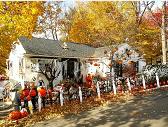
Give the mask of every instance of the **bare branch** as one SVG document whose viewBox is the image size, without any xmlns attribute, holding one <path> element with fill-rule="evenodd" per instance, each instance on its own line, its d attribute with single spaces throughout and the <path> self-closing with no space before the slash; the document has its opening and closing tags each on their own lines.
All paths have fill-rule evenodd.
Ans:
<svg viewBox="0 0 168 127">
<path fill-rule="evenodd" d="M 155 1 L 151 1 L 149 2 L 147 1 L 147 4 L 145 4 L 145 2 L 144 2 L 145 7 L 140 17 L 138 22 L 138 26 L 141 24 L 143 16 L 145 12 L 148 7 L 151 9 L 153 6 L 154 5 Z M 150 4 L 151 6 L 149 7 Z M 151 4 L 152 4 L 152 5 Z"/>
</svg>

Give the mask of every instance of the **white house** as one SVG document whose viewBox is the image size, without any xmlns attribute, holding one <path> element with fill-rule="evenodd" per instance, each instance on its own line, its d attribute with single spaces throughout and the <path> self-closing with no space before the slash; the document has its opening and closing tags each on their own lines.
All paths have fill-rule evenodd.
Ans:
<svg viewBox="0 0 168 127">
<path fill-rule="evenodd" d="M 47 63 L 52 62 L 54 59 L 54 67 L 58 67 L 58 69 L 60 73 L 57 79 L 54 80 L 54 84 L 57 84 L 62 80 L 66 78 L 73 78 L 78 74 L 79 70 L 83 75 L 84 76 L 83 81 L 85 81 L 85 76 L 89 73 L 93 74 L 98 73 L 102 76 L 106 76 L 107 72 L 110 72 L 109 63 L 112 61 L 108 59 L 111 57 L 110 54 L 111 48 L 109 47 L 104 47 L 96 48 L 88 46 L 87 45 L 68 42 L 66 43 L 62 43 L 58 41 L 50 40 L 39 38 L 33 38 L 30 40 L 26 38 L 23 37 L 19 39 L 19 43 L 14 46 L 10 54 L 8 61 L 8 75 L 10 80 L 15 80 L 19 82 L 25 80 L 23 81 L 28 81 L 32 82 L 33 81 L 37 82 L 40 76 L 44 81 L 47 85 L 48 82 L 44 75 L 41 73 L 40 67 L 44 67 Z M 132 49 L 132 53 L 124 59 L 122 64 L 123 66 L 127 64 L 130 60 L 135 62 L 137 63 L 138 62 L 137 68 L 138 72 L 142 70 L 143 66 L 145 66 L 145 61 L 139 56 L 140 55 L 133 50 Z M 127 44 L 123 44 L 118 46 L 118 49 L 113 56 L 113 59 L 122 59 L 118 57 L 125 55 L 125 50 L 129 50 L 130 52 L 131 47 Z M 100 65 L 95 67 L 95 63 Z"/>
</svg>

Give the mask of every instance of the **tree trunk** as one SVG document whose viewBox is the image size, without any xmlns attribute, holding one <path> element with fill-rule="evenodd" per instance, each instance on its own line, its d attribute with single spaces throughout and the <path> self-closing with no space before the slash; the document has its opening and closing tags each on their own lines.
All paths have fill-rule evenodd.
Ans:
<svg viewBox="0 0 168 127">
<path fill-rule="evenodd" d="M 49 82 L 49 88 L 53 89 L 53 79 L 50 79 Z"/>
<path fill-rule="evenodd" d="M 166 34 L 166 27 L 165 22 L 166 8 L 166 1 L 165 1 L 163 6 L 162 13 L 162 22 L 161 33 L 162 47 L 162 51 L 163 59 L 162 63 L 165 64 L 166 64 L 167 60 L 166 61 L 167 55 L 167 47 Z"/>
</svg>

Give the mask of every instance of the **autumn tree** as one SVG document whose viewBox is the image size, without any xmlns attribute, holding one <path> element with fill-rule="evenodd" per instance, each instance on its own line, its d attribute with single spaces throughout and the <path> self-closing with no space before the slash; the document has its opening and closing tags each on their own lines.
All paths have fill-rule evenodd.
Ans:
<svg viewBox="0 0 168 127">
<path fill-rule="evenodd" d="M 161 20 L 161 18 L 157 17 L 157 12 L 151 20 L 151 16 L 147 15 L 153 6 L 155 2 L 149 1 L 151 2 L 130 2 L 90 2 L 83 4 L 78 4 L 76 11 L 71 22 L 71 29 L 69 33 L 67 33 L 70 41 L 78 42 L 88 44 L 96 47 L 101 46 L 115 44 L 115 45 L 126 42 L 125 40 L 128 39 L 127 43 L 133 47 L 137 49 L 138 52 L 146 58 L 155 58 L 161 54 L 161 44 L 160 27 L 152 25 L 155 20 Z"/>
<path fill-rule="evenodd" d="M 71 25 L 69 31 L 68 29 L 67 35 L 68 41 L 74 42 L 83 43 L 97 47 L 114 43 L 113 42 L 118 43 L 122 42 L 125 38 L 125 34 L 124 34 L 119 30 L 123 27 L 121 25 L 124 20 L 123 14 L 122 16 L 117 8 L 117 2 L 88 2 L 86 3 L 78 3 L 73 14 L 71 10 L 69 12 L 72 16 L 70 17 L 73 17 L 70 22 L 69 24 Z"/>
<path fill-rule="evenodd" d="M 24 36 L 30 38 L 32 37 L 32 34 L 34 31 L 39 14 L 40 16 L 43 12 L 43 3 L 41 2 L 0 2 L 0 57 L 1 61 L 0 66 L 0 74 L 5 73 L 6 65 L 6 59 L 8 58 L 10 51 L 12 47 L 13 42 L 17 40 L 19 37 Z"/>
<path fill-rule="evenodd" d="M 58 39 L 59 34 L 61 23 L 62 25 L 62 18 L 61 16 L 63 12 L 62 11 L 61 4 L 63 3 L 60 1 L 54 1 L 50 2 L 46 2 L 44 6 L 44 14 L 40 16 L 36 27 L 36 34 L 38 34 L 43 35 L 41 36 L 47 39 L 59 40 Z"/>
</svg>

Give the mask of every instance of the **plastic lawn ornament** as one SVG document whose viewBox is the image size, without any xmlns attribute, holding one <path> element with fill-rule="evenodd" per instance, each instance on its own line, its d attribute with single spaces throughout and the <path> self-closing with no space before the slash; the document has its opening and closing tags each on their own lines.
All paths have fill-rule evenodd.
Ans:
<svg viewBox="0 0 168 127">
<path fill-rule="evenodd" d="M 80 101 L 82 104 L 82 94 L 81 87 L 79 87 L 79 95 Z"/>
<path fill-rule="evenodd" d="M 129 91 L 131 91 L 131 85 L 128 77 L 127 79 L 127 83 Z"/>
<path fill-rule="evenodd" d="M 116 88 L 114 78 L 112 82 L 114 94 L 116 95 Z"/>
<path fill-rule="evenodd" d="M 31 101 L 28 101 L 28 106 L 31 114 L 33 114 L 33 110 L 32 103 Z"/>
<path fill-rule="evenodd" d="M 42 104 L 40 103 L 42 103 L 41 96 L 38 96 L 38 108 L 40 113 L 41 111 Z"/>
<path fill-rule="evenodd" d="M 100 89 L 99 82 L 98 80 L 96 85 L 98 97 L 100 98 Z"/>
<path fill-rule="evenodd" d="M 157 72 L 156 75 L 157 87 L 160 88 L 159 79 Z"/>
<path fill-rule="evenodd" d="M 63 105 L 63 91 L 61 87 L 60 92 L 60 103 L 62 107 Z"/>
<path fill-rule="evenodd" d="M 142 75 L 143 87 L 145 90 L 146 88 L 144 75 Z"/>
</svg>

